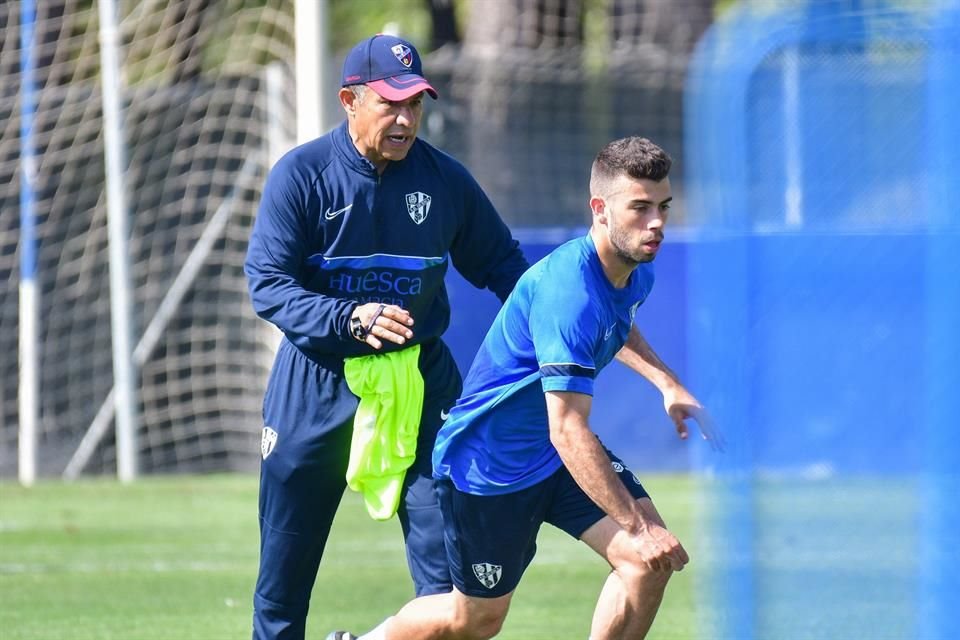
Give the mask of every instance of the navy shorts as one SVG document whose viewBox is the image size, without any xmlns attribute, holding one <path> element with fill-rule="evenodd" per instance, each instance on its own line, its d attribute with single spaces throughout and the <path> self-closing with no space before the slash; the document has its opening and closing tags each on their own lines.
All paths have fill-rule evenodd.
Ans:
<svg viewBox="0 0 960 640">
<path fill-rule="evenodd" d="M 541 523 L 547 522 L 577 539 L 589 528 L 607 515 L 585 494 L 563 465 L 543 482 L 517 492 L 491 496 L 467 494 L 456 489 L 447 478 L 437 483 L 444 523 L 444 540 L 453 582 L 458 590 L 469 596 L 491 598 L 506 595 L 515 589 L 536 551 L 536 539 Z M 615 470 L 635 499 L 650 497 L 639 480 L 613 453 L 605 450 Z"/>
</svg>

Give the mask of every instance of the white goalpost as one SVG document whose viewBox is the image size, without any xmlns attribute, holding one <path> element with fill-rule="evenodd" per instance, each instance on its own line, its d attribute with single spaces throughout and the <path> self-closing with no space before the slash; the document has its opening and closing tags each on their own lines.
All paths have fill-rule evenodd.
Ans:
<svg viewBox="0 0 960 640">
<path fill-rule="evenodd" d="M 324 132 L 329 122 L 329 115 L 325 107 L 325 95 L 333 85 L 333 79 L 329 67 L 329 51 L 327 34 L 328 13 L 327 0 L 296 0 L 295 8 L 296 88 L 297 140 L 298 144 L 314 139 Z"/>
<path fill-rule="evenodd" d="M 110 309 L 114 383 L 112 394 L 116 424 L 117 462 L 117 475 L 122 482 L 131 482 L 137 475 L 137 402 L 136 386 L 137 371 L 132 358 L 131 289 L 128 243 L 129 239 L 125 179 L 124 123 L 120 101 L 123 91 L 120 79 L 116 9 L 115 0 L 99 0 L 101 68 L 101 84 L 103 104 L 104 150 L 106 173 L 106 198 L 109 238 Z"/>
</svg>

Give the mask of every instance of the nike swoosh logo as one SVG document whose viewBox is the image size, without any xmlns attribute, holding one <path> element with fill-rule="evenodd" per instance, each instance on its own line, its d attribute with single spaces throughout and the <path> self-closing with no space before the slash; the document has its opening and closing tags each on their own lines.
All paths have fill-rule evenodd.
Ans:
<svg viewBox="0 0 960 640">
<path fill-rule="evenodd" d="M 352 208 L 353 204 L 351 204 L 335 211 L 331 211 L 329 207 L 323 216 L 328 220 L 332 220 L 339 216 L 339 215 L 348 211 Z"/>
<path fill-rule="evenodd" d="M 442 421 L 446 421 L 449 417 L 450 413 L 444 410 L 441 410 L 440 415 Z"/>
</svg>

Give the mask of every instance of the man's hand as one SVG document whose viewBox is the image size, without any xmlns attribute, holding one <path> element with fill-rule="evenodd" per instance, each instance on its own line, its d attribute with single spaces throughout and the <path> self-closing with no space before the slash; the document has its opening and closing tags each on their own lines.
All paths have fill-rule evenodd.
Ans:
<svg viewBox="0 0 960 640">
<path fill-rule="evenodd" d="M 681 439 L 688 439 L 688 429 L 685 420 L 690 419 L 695 420 L 699 426 L 703 439 L 708 440 L 712 448 L 717 451 L 723 451 L 725 447 L 725 442 L 722 434 L 716 426 L 708 413 L 692 394 L 690 394 L 682 385 L 675 385 L 663 393 L 665 410 L 674 423 L 678 434 Z"/>
<path fill-rule="evenodd" d="M 649 568 L 653 571 L 681 571 L 689 561 L 689 556 L 679 541 L 672 533 L 662 526 L 656 523 L 650 522 L 640 533 L 631 534 L 630 539 L 634 549 Z"/>
<path fill-rule="evenodd" d="M 363 338 L 356 338 L 376 349 L 382 349 L 383 341 L 387 341 L 402 345 L 414 336 L 409 327 L 413 326 L 414 321 L 407 310 L 394 305 L 386 305 L 378 303 L 368 303 L 355 307 L 352 316 L 352 323 L 358 323 L 363 329 Z"/>
</svg>

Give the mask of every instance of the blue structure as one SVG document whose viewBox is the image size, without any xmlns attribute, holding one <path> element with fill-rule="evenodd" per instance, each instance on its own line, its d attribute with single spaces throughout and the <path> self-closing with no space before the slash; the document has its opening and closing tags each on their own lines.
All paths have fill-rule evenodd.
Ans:
<svg viewBox="0 0 960 640">
<path fill-rule="evenodd" d="M 949 637 L 956 634 L 956 604 L 960 599 L 960 549 L 956 544 L 960 523 L 960 445 L 957 441 L 957 417 L 960 413 L 960 396 L 957 392 L 960 375 L 960 292 L 960 260 L 956 252 L 960 242 L 960 83 L 960 2 L 953 2 L 938 15 L 932 34 L 928 67 L 929 85 L 929 155 L 930 193 L 926 264 L 925 399 L 925 453 L 922 477 L 922 568 L 918 602 L 920 639 L 929 640 Z"/>
<path fill-rule="evenodd" d="M 699 462 L 714 478 L 705 484 L 703 522 L 711 559 L 703 579 L 704 625 L 720 637 L 947 637 L 949 604 L 959 602 L 957 550 L 948 548 L 958 529 L 955 501 L 960 446 L 955 439 L 960 363 L 960 262 L 949 254 L 957 245 L 960 184 L 957 54 L 960 39 L 955 2 L 929 14 L 906 14 L 853 2 L 815 2 L 790 12 L 762 13 L 745 6 L 713 28 L 701 44 L 689 72 L 686 127 L 687 196 L 703 235 L 688 253 L 688 365 L 692 387 L 711 390 L 705 399 L 735 444 L 727 459 Z M 837 499 L 803 506 L 804 488 L 819 483 L 819 496 L 832 486 Z M 846 504 L 843 492 L 859 486 L 852 499 Z"/>
</svg>

